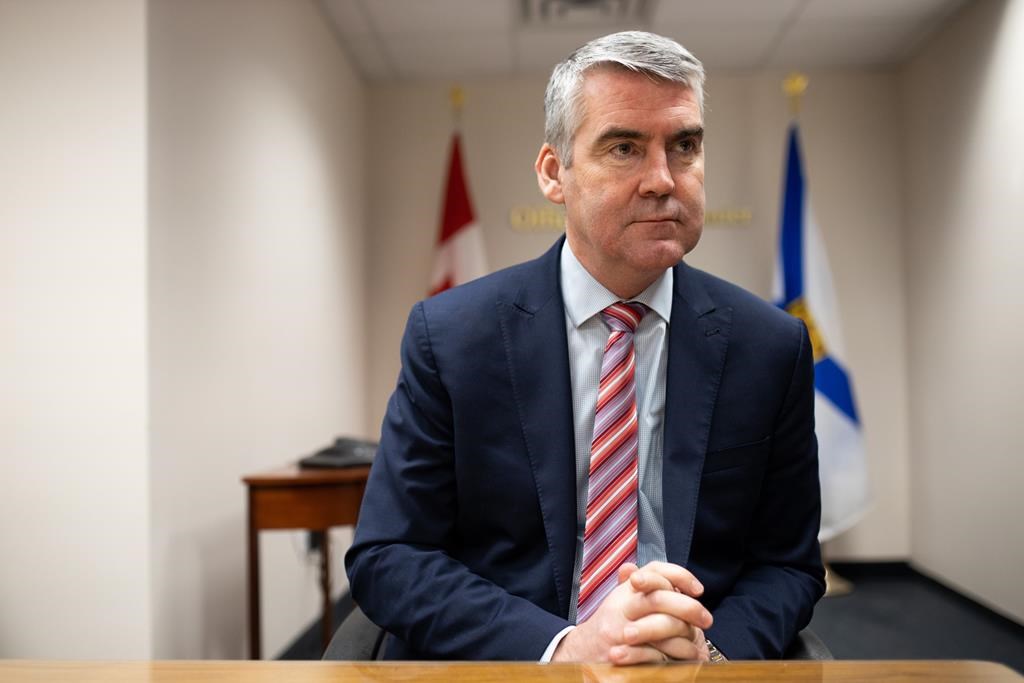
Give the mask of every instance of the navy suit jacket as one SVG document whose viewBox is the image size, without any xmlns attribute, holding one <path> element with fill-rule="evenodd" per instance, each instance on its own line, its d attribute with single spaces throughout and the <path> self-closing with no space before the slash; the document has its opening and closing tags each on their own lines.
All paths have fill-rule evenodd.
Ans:
<svg viewBox="0 0 1024 683">
<path fill-rule="evenodd" d="M 420 302 L 411 311 L 401 348 L 402 369 L 384 420 L 378 454 L 369 478 L 354 542 L 345 559 L 353 597 L 370 619 L 389 632 L 387 658 L 420 659 L 538 660 L 555 634 L 567 626 L 578 528 L 573 422 L 565 317 L 559 278 L 560 239 L 545 255 Z M 691 570 L 706 587 L 702 601 L 715 617 L 707 636 L 731 659 L 780 657 L 795 633 L 807 624 L 825 585 L 817 540 L 820 506 L 816 442 L 813 430 L 813 359 L 804 324 L 740 288 L 681 263 L 674 268 L 674 293 L 669 335 L 662 478 L 667 559 Z"/>
</svg>

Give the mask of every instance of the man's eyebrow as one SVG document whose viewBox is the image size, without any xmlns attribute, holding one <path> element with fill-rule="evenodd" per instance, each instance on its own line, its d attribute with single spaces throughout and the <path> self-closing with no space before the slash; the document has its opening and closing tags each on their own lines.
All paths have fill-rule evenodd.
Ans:
<svg viewBox="0 0 1024 683">
<path fill-rule="evenodd" d="M 671 137 L 673 141 L 683 140 L 689 138 L 697 138 L 702 139 L 704 135 L 704 128 L 701 126 L 697 126 L 690 128 L 685 128 L 678 131 Z"/>
<path fill-rule="evenodd" d="M 605 131 L 597 137 L 594 143 L 595 148 L 616 140 L 641 140 L 648 139 L 650 136 L 633 129 L 614 127 Z M 670 138 L 673 142 L 690 138 L 697 138 L 702 139 L 704 134 L 704 129 L 702 125 L 677 130 Z"/>
<path fill-rule="evenodd" d="M 603 132 L 594 142 L 594 146 L 598 147 L 614 140 L 642 140 L 648 137 L 639 131 L 631 129 L 617 127 L 613 127 Z"/>
</svg>

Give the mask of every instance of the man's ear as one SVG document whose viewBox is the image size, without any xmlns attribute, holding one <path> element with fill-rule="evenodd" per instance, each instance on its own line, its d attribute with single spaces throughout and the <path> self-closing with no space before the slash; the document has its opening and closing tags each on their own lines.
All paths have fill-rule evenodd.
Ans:
<svg viewBox="0 0 1024 683">
<path fill-rule="evenodd" d="M 562 186 L 562 177 L 563 167 L 554 149 L 546 142 L 542 147 L 535 163 L 535 169 L 541 193 L 550 201 L 557 204 L 564 204 L 564 196 Z"/>
</svg>

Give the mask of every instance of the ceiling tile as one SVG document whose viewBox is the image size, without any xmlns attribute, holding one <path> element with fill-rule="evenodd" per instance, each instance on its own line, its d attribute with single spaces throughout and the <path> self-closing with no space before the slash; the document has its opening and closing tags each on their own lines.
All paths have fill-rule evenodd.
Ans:
<svg viewBox="0 0 1024 683">
<path fill-rule="evenodd" d="M 780 29 L 774 22 L 732 22 L 730 23 L 713 23 L 669 25 L 659 26 L 657 31 L 680 42 L 709 68 L 754 68 L 762 65 Z"/>
<path fill-rule="evenodd" d="M 385 48 L 395 67 L 399 79 L 429 78 L 461 78 L 510 73 L 513 69 L 509 34 L 502 32 L 478 32 L 438 33 L 426 35 L 385 36 Z"/>
<path fill-rule="evenodd" d="M 900 20 L 910 18 L 924 19 L 945 16 L 964 1 L 962 0 L 809 0 L 800 15 L 802 20 L 878 20 Z"/>
<path fill-rule="evenodd" d="M 800 21 L 790 29 L 769 60 L 769 66 L 791 68 L 872 66 L 895 63 L 905 52 L 908 42 L 917 40 L 919 27 L 915 20 L 891 21 L 866 20 L 831 23 L 811 21 Z"/>
<path fill-rule="evenodd" d="M 665 24 L 657 27 L 656 32 L 678 41 L 694 54 L 709 68 L 753 68 L 759 66 L 765 58 L 778 30 L 772 23 L 769 27 L 759 23 L 734 23 L 720 23 L 678 26 Z M 516 62 L 521 72 L 549 71 L 558 62 L 566 58 L 571 51 L 590 40 L 605 34 L 607 29 L 594 29 L 587 31 L 520 31 L 514 43 Z"/>
<path fill-rule="evenodd" d="M 519 9 L 517 13 L 522 27 L 537 28 L 564 29 L 572 30 L 596 27 L 605 27 L 613 31 L 615 26 L 640 23 L 647 19 L 649 0 L 519 0 Z"/>
<path fill-rule="evenodd" d="M 679 26 L 704 22 L 727 23 L 739 20 L 750 22 L 783 22 L 803 0 L 685 0 L 659 0 L 655 5 L 652 17 L 652 25 L 669 24 Z"/>
<path fill-rule="evenodd" d="M 424 33 L 496 31 L 511 30 L 514 24 L 514 13 L 517 3 L 500 0 L 359 0 L 369 16 L 374 29 L 379 35 Z"/>
<path fill-rule="evenodd" d="M 899 63 L 918 43 L 967 0 L 650 0 L 650 25 L 642 27 L 674 37 L 694 52 L 710 68 L 729 68 L 863 66 Z M 341 41 L 358 38 L 349 49 L 366 78 L 454 78 L 548 72 L 554 64 L 584 42 L 614 30 L 638 28 L 635 23 L 616 26 L 529 27 L 521 25 L 519 15 L 522 0 L 320 0 L 329 19 L 335 23 Z M 383 41 L 374 47 L 371 37 Z"/>
<path fill-rule="evenodd" d="M 366 15 L 357 0 L 323 0 L 323 6 L 341 36 L 365 36 L 371 34 L 371 29 L 366 20 Z"/>
<path fill-rule="evenodd" d="M 556 64 L 567 58 L 572 51 L 593 39 L 616 30 L 626 30 L 631 27 L 614 29 L 604 26 L 585 29 L 559 30 L 535 29 L 523 29 L 517 32 L 513 41 L 514 51 L 514 59 L 518 72 L 527 73 L 542 71 L 549 74 Z"/>
</svg>

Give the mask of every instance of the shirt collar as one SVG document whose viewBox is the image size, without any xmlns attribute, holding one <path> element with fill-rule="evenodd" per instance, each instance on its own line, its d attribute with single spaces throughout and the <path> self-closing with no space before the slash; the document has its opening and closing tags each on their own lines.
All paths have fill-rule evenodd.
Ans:
<svg viewBox="0 0 1024 683">
<path fill-rule="evenodd" d="M 566 240 L 563 244 L 560 257 L 560 281 L 565 309 L 574 327 L 578 328 L 585 322 L 605 308 L 621 299 L 601 285 L 579 262 Z M 673 269 L 668 267 L 660 277 L 638 295 L 629 300 L 642 303 L 659 315 L 668 323 L 670 319 L 673 283 Z"/>
</svg>

